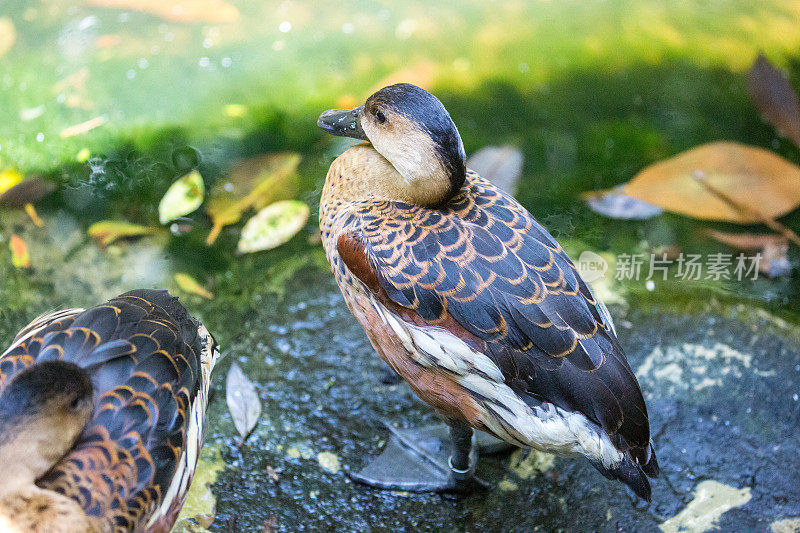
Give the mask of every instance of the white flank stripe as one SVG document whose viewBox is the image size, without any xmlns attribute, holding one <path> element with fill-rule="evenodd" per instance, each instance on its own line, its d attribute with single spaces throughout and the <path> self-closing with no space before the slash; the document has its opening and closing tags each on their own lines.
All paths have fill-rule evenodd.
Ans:
<svg viewBox="0 0 800 533">
<path fill-rule="evenodd" d="M 581 413 L 566 411 L 548 403 L 533 407 L 529 406 L 506 384 L 501 371 L 487 355 L 473 350 L 467 343 L 443 328 L 418 326 L 405 322 L 373 298 L 372 303 L 382 320 L 391 327 L 417 362 L 429 368 L 436 368 L 451 374 L 451 378 L 473 394 L 475 398 L 484 408 L 485 412 L 481 420 L 496 435 L 513 444 L 532 447 L 542 451 L 563 455 L 584 455 L 609 467 L 620 462 L 624 457 L 613 445 L 605 432 Z"/>
<path fill-rule="evenodd" d="M 189 422 L 186 433 L 185 444 L 175 473 L 168 489 L 164 495 L 160 506 L 150 518 L 147 524 L 148 529 L 154 525 L 157 520 L 168 513 L 171 506 L 176 497 L 185 495 L 195 471 L 203 439 L 204 419 L 207 403 L 211 372 L 219 356 L 214 340 L 202 323 L 198 328 L 198 333 L 201 339 L 202 348 L 200 364 L 201 380 L 201 386 L 190 408 Z"/>
</svg>

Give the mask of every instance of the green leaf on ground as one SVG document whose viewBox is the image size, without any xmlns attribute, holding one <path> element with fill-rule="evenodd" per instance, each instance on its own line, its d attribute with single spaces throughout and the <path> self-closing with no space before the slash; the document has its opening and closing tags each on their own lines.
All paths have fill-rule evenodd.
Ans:
<svg viewBox="0 0 800 533">
<path fill-rule="evenodd" d="M 202 177 L 198 171 L 194 170 L 174 182 L 166 192 L 159 205 L 159 219 L 161 224 L 166 224 L 177 218 L 190 214 L 200 207 L 204 199 L 205 191 L 205 186 Z"/>
<path fill-rule="evenodd" d="M 270 205 L 264 208 L 247 222 L 243 230 L 238 246 L 239 253 L 248 253 L 272 249 L 287 242 L 305 226 L 309 215 L 309 207 L 301 201 L 291 200 L 283 200 Z"/>
</svg>

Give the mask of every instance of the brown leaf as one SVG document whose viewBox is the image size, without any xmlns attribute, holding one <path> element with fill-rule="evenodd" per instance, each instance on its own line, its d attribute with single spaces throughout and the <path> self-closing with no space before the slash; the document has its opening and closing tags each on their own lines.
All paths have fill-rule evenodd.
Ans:
<svg viewBox="0 0 800 533">
<path fill-rule="evenodd" d="M 249 209 L 260 209 L 273 202 L 294 197 L 297 189 L 296 172 L 301 157 L 297 154 L 290 152 L 266 154 L 240 161 L 233 166 L 227 179 L 218 180 L 208 195 L 206 210 L 213 222 L 214 226 L 206 241 L 208 245 L 213 244 L 222 228 L 239 221 L 243 213 Z"/>
<path fill-rule="evenodd" d="M 705 230 L 705 234 L 715 240 L 741 250 L 755 250 L 763 247 L 767 245 L 773 245 L 788 244 L 787 238 L 777 235 L 771 234 L 734 234 L 722 232 L 714 230 Z"/>
<path fill-rule="evenodd" d="M 788 240 L 785 236 L 770 234 L 733 234 L 710 230 L 704 232 L 708 237 L 739 250 L 759 252 L 761 256 L 758 266 L 758 270 L 771 277 L 775 277 L 787 274 L 791 271 L 791 265 L 788 258 Z"/>
<path fill-rule="evenodd" d="M 33 177 L 24 180 L 12 186 L 0 195 L 0 205 L 7 207 L 18 208 L 35 202 L 45 197 L 56 189 L 56 185 L 51 181 L 45 178 L 39 177 Z"/>
<path fill-rule="evenodd" d="M 784 73 L 775 67 L 767 58 L 760 54 L 757 58 L 747 75 L 747 85 L 748 91 L 755 105 L 764 116 L 783 136 L 788 137 L 800 148 L 800 103 L 796 94 Z"/>
<path fill-rule="evenodd" d="M 279 477 L 277 473 L 274 468 L 270 465 L 266 465 L 266 471 L 268 475 L 275 483 L 279 483 Z"/>
<path fill-rule="evenodd" d="M 748 224 L 764 221 L 755 212 L 769 219 L 777 218 L 795 209 L 800 203 L 800 168 L 780 156 L 765 150 L 732 142 L 715 142 L 698 147 L 646 168 L 621 188 L 622 192 L 673 212 L 696 218 Z M 709 185 L 752 211 L 739 209 L 724 200 L 701 183 L 698 176 Z"/>
<path fill-rule="evenodd" d="M 239 16 L 239 11 L 235 6 L 220 0 L 84 0 L 86 4 L 100 7 L 145 12 L 167 20 L 178 22 L 195 22 L 222 23 L 235 21 Z"/>
</svg>

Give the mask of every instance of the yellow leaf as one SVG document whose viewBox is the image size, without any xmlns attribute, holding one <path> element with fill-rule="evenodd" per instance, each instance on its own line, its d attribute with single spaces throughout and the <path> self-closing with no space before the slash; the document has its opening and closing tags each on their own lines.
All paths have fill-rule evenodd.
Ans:
<svg viewBox="0 0 800 533">
<path fill-rule="evenodd" d="M 0 20 L 0 59 L 9 51 L 16 41 L 16 32 L 15 27 L 11 19 L 7 17 L 2 17 Z"/>
<path fill-rule="evenodd" d="M 239 16 L 239 11 L 235 6 L 220 0 L 83 0 L 86 4 L 99 7 L 145 12 L 167 20 L 179 22 L 190 22 L 199 21 L 211 23 L 221 23 L 235 21 Z"/>
<path fill-rule="evenodd" d="M 122 221 L 101 221 L 91 225 L 88 229 L 89 236 L 97 240 L 100 247 L 104 247 L 119 239 L 156 234 L 164 231 L 160 228 L 148 227 Z"/>
<path fill-rule="evenodd" d="M 29 251 L 26 243 L 22 238 L 15 234 L 13 234 L 10 239 L 9 246 L 12 256 L 12 264 L 17 268 L 29 268 L 31 265 Z"/>
<path fill-rule="evenodd" d="M 205 186 L 202 177 L 198 171 L 194 170 L 174 182 L 166 192 L 159 205 L 159 219 L 161 224 L 165 224 L 175 219 L 189 214 L 199 208 L 203 201 L 205 193 Z"/>
<path fill-rule="evenodd" d="M 17 171 L 8 167 L 7 169 L 0 171 L 0 195 L 1 195 L 11 188 L 19 183 L 23 180 L 23 175 Z"/>
<path fill-rule="evenodd" d="M 197 280 L 188 274 L 183 272 L 174 274 L 174 278 L 179 288 L 184 292 L 197 295 L 209 299 L 213 299 L 214 297 L 213 293 L 204 288 Z"/>
<path fill-rule="evenodd" d="M 288 241 L 303 228 L 307 221 L 309 214 L 309 207 L 302 202 L 295 200 L 284 200 L 272 204 L 264 208 L 248 221 L 243 230 L 238 246 L 238 253 L 247 253 L 272 249 Z"/>
<path fill-rule="evenodd" d="M 44 227 L 44 222 L 39 216 L 33 204 L 28 203 L 24 205 L 24 209 L 26 213 L 34 224 L 38 227 Z"/>
<path fill-rule="evenodd" d="M 233 117 L 240 117 L 244 116 L 247 112 L 247 107 L 243 105 L 237 104 L 229 104 L 224 106 L 224 112 L 226 116 Z"/>
<path fill-rule="evenodd" d="M 765 150 L 732 142 L 715 142 L 698 147 L 646 168 L 621 188 L 624 193 L 670 211 L 701 219 L 728 221 L 743 224 L 756 223 L 762 221 L 752 213 L 735 208 L 699 182 L 698 176 L 709 185 L 742 205 L 772 219 L 782 216 L 800 205 L 800 168 L 780 156 Z"/>
<path fill-rule="evenodd" d="M 210 191 L 206 209 L 214 225 L 206 241 L 209 246 L 213 243 L 224 226 L 238 222 L 245 211 L 249 209 L 259 209 L 274 201 L 292 198 L 296 191 L 295 173 L 301 157 L 295 153 L 287 152 L 261 155 L 236 163 L 231 170 L 228 179 L 219 180 Z"/>
</svg>

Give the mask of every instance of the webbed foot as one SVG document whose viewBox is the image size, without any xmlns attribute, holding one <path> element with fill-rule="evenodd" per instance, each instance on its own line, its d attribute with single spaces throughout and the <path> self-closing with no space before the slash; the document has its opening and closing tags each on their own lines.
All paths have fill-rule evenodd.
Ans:
<svg viewBox="0 0 800 533">
<path fill-rule="evenodd" d="M 376 488 L 422 492 L 437 492 L 463 494 L 489 489 L 490 485 L 474 476 L 477 464 L 478 452 L 493 453 L 509 448 L 508 444 L 488 435 L 475 436 L 470 428 L 461 427 L 455 430 L 446 426 L 429 426 L 417 429 L 399 430 L 390 425 L 386 424 L 392 435 L 382 453 L 371 461 L 360 471 L 349 476 L 356 481 Z M 465 466 L 459 470 L 458 465 Z"/>
</svg>

